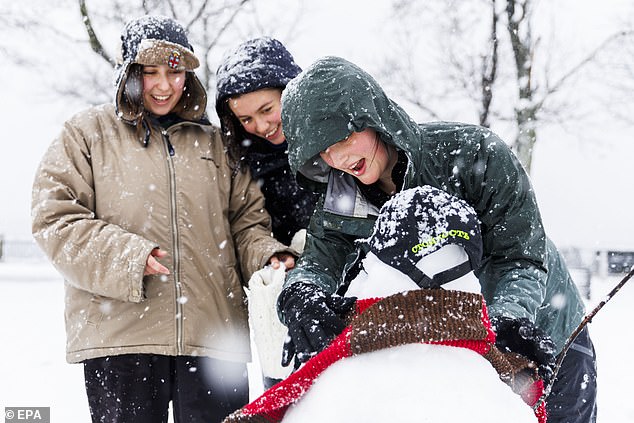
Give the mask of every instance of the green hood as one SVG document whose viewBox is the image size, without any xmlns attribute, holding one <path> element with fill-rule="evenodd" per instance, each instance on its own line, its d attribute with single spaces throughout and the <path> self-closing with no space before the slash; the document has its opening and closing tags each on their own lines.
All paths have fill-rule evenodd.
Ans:
<svg viewBox="0 0 634 423">
<path fill-rule="evenodd" d="M 324 182 L 330 169 L 319 157 L 319 153 L 328 147 L 346 138 L 353 132 L 360 132 L 367 128 L 371 128 L 378 132 L 382 140 L 408 151 L 407 140 L 420 139 L 419 128 L 398 104 L 389 99 L 377 82 L 366 72 L 352 63 L 338 57 L 325 57 L 317 61 L 289 83 L 284 91 L 282 99 L 282 123 L 289 148 L 289 160 L 292 171 L 297 176 L 301 175 L 313 181 Z"/>
</svg>

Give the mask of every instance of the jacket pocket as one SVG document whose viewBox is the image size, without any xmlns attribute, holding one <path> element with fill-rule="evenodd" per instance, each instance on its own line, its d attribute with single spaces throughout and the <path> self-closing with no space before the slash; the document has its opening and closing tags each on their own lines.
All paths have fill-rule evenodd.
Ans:
<svg viewBox="0 0 634 423">
<path fill-rule="evenodd" d="M 201 156 L 200 159 L 205 160 L 214 164 L 216 168 L 217 168 L 221 167 L 219 165 L 213 157 L 209 155 L 203 155 L 205 156 Z"/>
<path fill-rule="evenodd" d="M 98 327 L 102 321 L 104 317 L 104 307 L 108 307 L 106 301 L 103 297 L 97 296 L 93 296 L 90 301 L 87 311 L 86 320 L 87 325 Z"/>
</svg>

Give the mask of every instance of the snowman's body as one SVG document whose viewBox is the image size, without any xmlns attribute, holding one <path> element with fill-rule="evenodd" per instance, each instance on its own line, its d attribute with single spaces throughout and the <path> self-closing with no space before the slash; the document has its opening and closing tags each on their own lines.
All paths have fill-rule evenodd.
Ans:
<svg viewBox="0 0 634 423">
<path fill-rule="evenodd" d="M 426 344 L 408 344 L 345 358 L 333 364 L 322 373 L 306 393 L 286 413 L 283 423 L 338 422 L 442 422 L 533 423 L 537 421 L 532 409 L 500 379 L 498 374 L 486 359 L 474 351 L 464 348 Z M 399 271 L 385 264 L 370 252 L 363 262 L 364 270 L 351 283 L 347 295 L 363 298 L 382 297 L 419 288 L 412 280 Z M 448 245 L 424 257 L 417 267 L 430 276 L 463 262 L 467 256 L 463 248 L 456 245 Z M 479 293 L 479 282 L 472 272 L 446 284 L 442 288 Z"/>
</svg>

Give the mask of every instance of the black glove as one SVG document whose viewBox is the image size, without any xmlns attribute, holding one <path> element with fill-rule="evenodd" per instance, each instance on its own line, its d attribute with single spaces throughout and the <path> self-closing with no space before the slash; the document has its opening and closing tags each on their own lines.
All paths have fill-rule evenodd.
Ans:
<svg viewBox="0 0 634 423">
<path fill-rule="evenodd" d="M 491 318 L 492 327 L 496 334 L 496 345 L 501 351 L 518 353 L 536 363 L 539 376 L 543 379 L 546 386 L 552 377 L 556 362 L 556 347 L 550 336 L 541 329 L 535 326 L 531 321 L 526 318 L 515 319 L 508 317 L 499 316 Z"/>
<path fill-rule="evenodd" d="M 283 322 L 288 328 L 288 335 L 284 344 L 282 358 L 282 366 L 288 366 L 295 356 L 295 367 L 307 361 L 327 346 L 331 340 L 341 333 L 346 326 L 342 318 L 344 314 L 351 310 L 357 299 L 353 297 L 343 297 L 326 293 L 314 283 L 299 282 L 286 287 L 279 296 L 277 306 L 283 316 Z"/>
</svg>

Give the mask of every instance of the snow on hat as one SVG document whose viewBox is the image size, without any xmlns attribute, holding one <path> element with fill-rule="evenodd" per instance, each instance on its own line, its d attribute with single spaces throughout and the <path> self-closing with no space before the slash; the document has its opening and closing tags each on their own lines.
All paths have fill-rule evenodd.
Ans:
<svg viewBox="0 0 634 423">
<path fill-rule="evenodd" d="M 193 48 L 189 42 L 184 28 L 171 18 L 163 16 L 144 16 L 127 22 L 121 37 L 121 55 L 124 63 L 137 63 L 145 65 L 158 65 L 165 64 L 174 69 L 185 70 L 193 70 L 199 66 L 199 61 L 193 52 Z"/>
<path fill-rule="evenodd" d="M 287 83 L 301 72 L 301 68 L 296 64 L 291 54 L 280 41 L 269 37 L 262 37 L 249 40 L 239 45 L 225 54 L 216 72 L 217 80 L 216 108 L 218 109 L 219 103 L 230 96 L 252 92 L 265 88 L 285 87 Z"/>
<path fill-rule="evenodd" d="M 401 191 L 384 204 L 376 221 L 371 235 L 367 240 L 370 250 L 383 262 L 403 272 L 424 288 L 436 288 L 444 283 L 457 278 L 479 267 L 482 254 L 482 240 L 479 221 L 475 210 L 463 200 L 428 185 Z M 436 251 L 447 244 L 456 244 L 463 247 L 468 255 L 469 260 L 453 268 L 440 273 L 431 278 L 423 273 L 416 265 L 423 257 Z"/>
<path fill-rule="evenodd" d="M 181 116 L 187 119 L 194 120 L 200 119 L 204 115 L 206 106 L 206 95 L 205 90 L 193 71 L 199 64 L 199 60 L 194 54 L 193 48 L 189 42 L 184 28 L 173 19 L 163 16 L 144 16 L 131 20 L 126 24 L 121 35 L 121 57 L 116 69 L 116 102 L 117 111 L 125 120 L 133 121 L 136 117 L 130 109 L 126 91 L 131 64 L 148 65 L 166 65 L 173 69 L 187 71 L 188 90 L 181 101 Z M 127 87 L 128 92 L 132 89 L 138 95 L 142 86 L 142 81 L 131 81 L 136 87 Z"/>
</svg>

